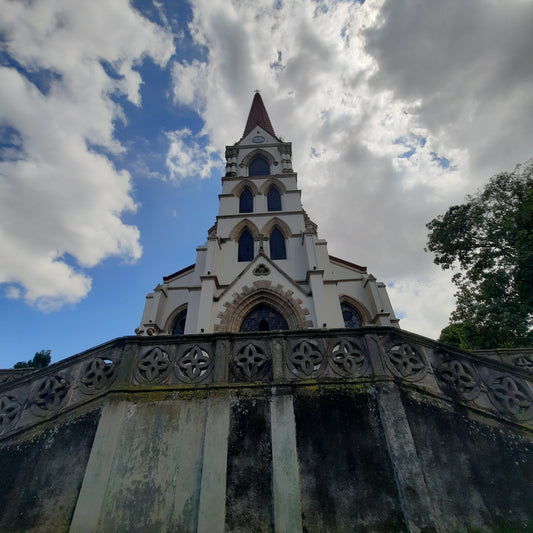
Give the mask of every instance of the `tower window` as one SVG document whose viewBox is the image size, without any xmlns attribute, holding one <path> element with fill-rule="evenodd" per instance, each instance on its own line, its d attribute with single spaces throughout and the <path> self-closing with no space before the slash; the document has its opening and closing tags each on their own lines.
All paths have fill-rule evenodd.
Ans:
<svg viewBox="0 0 533 533">
<path fill-rule="evenodd" d="M 174 321 L 172 328 L 172 335 L 176 336 L 178 335 L 182 335 L 184 332 L 187 313 L 187 309 L 185 309 L 178 314 Z"/>
<path fill-rule="evenodd" d="M 239 199 L 239 213 L 249 213 L 253 212 L 253 197 L 252 193 L 249 188 L 246 187 L 242 192 Z"/>
<path fill-rule="evenodd" d="M 267 196 L 267 205 L 268 211 L 281 211 L 281 196 L 277 187 L 273 186 L 269 190 Z"/>
<path fill-rule="evenodd" d="M 250 261 L 253 259 L 254 253 L 254 242 L 253 238 L 251 234 L 247 228 L 245 228 L 240 237 L 238 243 L 238 262 Z"/>
<path fill-rule="evenodd" d="M 270 166 L 268 162 L 264 157 L 258 155 L 254 157 L 254 158 L 249 166 L 249 176 L 265 176 L 270 175 Z"/>
<path fill-rule="evenodd" d="M 288 324 L 280 313 L 265 304 L 260 304 L 253 309 L 244 319 L 239 330 L 242 332 L 271 331 L 276 330 L 288 330 Z"/>
<path fill-rule="evenodd" d="M 360 315 L 356 309 L 353 306 L 346 302 L 341 302 L 341 309 L 345 325 L 345 327 L 350 328 L 360 328 L 362 325 L 362 320 Z"/>
<path fill-rule="evenodd" d="M 269 245 L 270 243 L 270 256 L 272 260 L 286 259 L 286 250 L 285 239 L 283 234 L 276 225 L 270 236 Z"/>
</svg>

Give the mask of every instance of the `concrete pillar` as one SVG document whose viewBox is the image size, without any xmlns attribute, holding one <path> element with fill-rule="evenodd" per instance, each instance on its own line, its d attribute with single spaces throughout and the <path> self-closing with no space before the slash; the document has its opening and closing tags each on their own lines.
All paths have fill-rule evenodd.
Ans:
<svg viewBox="0 0 533 533">
<path fill-rule="evenodd" d="M 230 405 L 229 392 L 225 390 L 218 393 L 211 393 L 208 402 L 208 410 L 205 436 L 198 522 L 198 533 L 209 533 L 224 532 L 225 520 L 226 482 L 228 442 L 230 419 Z"/>
<path fill-rule="evenodd" d="M 109 402 L 104 406 L 96 433 L 93 445 L 71 524 L 70 531 L 74 533 L 86 533 L 98 531 L 99 522 L 103 505 L 106 495 L 109 478 L 115 455 L 122 425 L 126 410 L 126 402 Z"/>
<path fill-rule="evenodd" d="M 387 447 L 393 467 L 396 482 L 405 522 L 409 532 L 416 533 L 422 532 L 427 533 L 439 531 L 433 516 L 432 507 L 422 468 L 418 457 L 408 421 L 399 392 L 396 385 L 392 383 L 384 384 L 378 392 L 377 398 L 381 420 L 384 429 Z"/>
<path fill-rule="evenodd" d="M 274 389 L 271 404 L 271 424 L 273 483 L 274 515 L 275 532 L 280 533 L 297 533 L 302 531 L 301 501 L 296 442 L 295 421 L 292 396 L 288 391 L 284 394 Z"/>
</svg>

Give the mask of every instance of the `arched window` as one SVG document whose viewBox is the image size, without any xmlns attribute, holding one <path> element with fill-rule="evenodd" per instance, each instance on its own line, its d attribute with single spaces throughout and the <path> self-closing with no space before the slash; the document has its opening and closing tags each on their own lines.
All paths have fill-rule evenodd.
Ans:
<svg viewBox="0 0 533 533">
<path fill-rule="evenodd" d="M 245 228 L 240 237 L 238 243 L 238 262 L 250 261 L 254 258 L 254 241 L 252 236 L 249 230 Z"/>
<path fill-rule="evenodd" d="M 281 196 L 279 191 L 276 186 L 271 186 L 267 194 L 267 205 L 268 211 L 281 211 Z"/>
<path fill-rule="evenodd" d="M 288 325 L 286 321 L 280 313 L 265 304 L 261 304 L 252 309 L 252 311 L 244 318 L 239 331 L 244 332 L 271 331 L 276 330 L 288 330 Z"/>
<path fill-rule="evenodd" d="M 358 328 L 362 326 L 362 321 L 361 317 L 359 313 L 353 306 L 346 302 L 341 302 L 341 309 L 345 325 L 345 327 L 350 328 Z"/>
<path fill-rule="evenodd" d="M 271 259 L 275 260 L 286 259 L 286 250 L 285 239 L 283 234 L 276 225 L 271 233 L 269 242 L 270 246 L 270 255 Z"/>
<path fill-rule="evenodd" d="M 268 162 L 264 157 L 260 155 L 256 155 L 252 161 L 249 166 L 249 176 L 265 176 L 270 175 L 270 166 Z"/>
<path fill-rule="evenodd" d="M 242 192 L 239 199 L 239 213 L 249 213 L 253 212 L 253 194 L 247 186 Z"/>
<path fill-rule="evenodd" d="M 172 335 L 176 336 L 178 335 L 182 335 L 184 332 L 187 313 L 187 309 L 185 309 L 178 314 L 175 319 L 172 328 Z"/>
</svg>

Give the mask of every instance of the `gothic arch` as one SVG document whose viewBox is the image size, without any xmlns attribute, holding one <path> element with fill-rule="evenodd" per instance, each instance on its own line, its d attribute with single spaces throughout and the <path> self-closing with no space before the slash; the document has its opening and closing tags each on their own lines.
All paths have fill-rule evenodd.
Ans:
<svg viewBox="0 0 533 533">
<path fill-rule="evenodd" d="M 292 233 L 289 226 L 282 220 L 277 217 L 274 217 L 265 224 L 261 230 L 261 232 L 265 237 L 269 237 L 271 233 L 275 226 L 277 226 L 287 240 L 290 237 Z"/>
<path fill-rule="evenodd" d="M 258 149 L 254 150 L 245 156 L 242 161 L 241 164 L 247 168 L 248 168 L 250 164 L 255 157 L 259 155 L 265 158 L 271 167 L 272 167 L 275 161 L 276 161 L 274 157 L 268 152 L 262 149 Z"/>
<path fill-rule="evenodd" d="M 266 195 L 271 186 L 276 186 L 278 189 L 281 195 L 285 194 L 287 191 L 286 187 L 282 182 L 282 181 L 277 178 L 269 178 L 259 189 L 261 194 Z"/>
<path fill-rule="evenodd" d="M 239 182 L 233 189 L 231 192 L 235 197 L 239 198 L 242 193 L 247 186 L 255 197 L 260 193 L 260 192 L 256 184 L 252 181 L 248 179 L 244 179 L 244 180 Z"/>
<path fill-rule="evenodd" d="M 179 314 L 188 309 L 188 307 L 187 303 L 185 303 L 176 308 L 172 312 L 168 317 L 165 324 L 164 331 L 170 334 L 172 333 L 173 326 L 175 321 Z"/>
<path fill-rule="evenodd" d="M 229 235 L 230 239 L 234 241 L 238 241 L 239 237 L 246 227 L 247 227 L 256 242 L 259 238 L 259 231 L 256 225 L 248 219 L 244 219 L 236 225 L 232 230 Z"/>
<path fill-rule="evenodd" d="M 302 307 L 302 300 L 294 298 L 293 291 L 284 289 L 281 285 L 273 286 L 271 281 L 267 280 L 253 282 L 252 287 L 245 286 L 239 294 L 234 294 L 234 301 L 224 303 L 225 309 L 217 315 L 218 322 L 215 326 L 215 331 L 228 332 L 238 332 L 245 317 L 259 304 L 265 304 L 281 314 L 287 323 L 290 330 L 299 330 L 311 328 L 313 324 L 308 318 L 310 314 L 308 310 Z"/>
<path fill-rule="evenodd" d="M 362 321 L 362 325 L 367 325 L 370 321 L 370 314 L 364 305 L 350 296 L 342 294 L 339 298 L 339 304 L 345 302 L 352 306 L 360 315 Z"/>
</svg>

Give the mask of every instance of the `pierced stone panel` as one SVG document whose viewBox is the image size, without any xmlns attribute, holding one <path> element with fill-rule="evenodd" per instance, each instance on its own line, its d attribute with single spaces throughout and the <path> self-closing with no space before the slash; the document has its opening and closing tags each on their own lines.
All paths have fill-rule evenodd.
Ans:
<svg viewBox="0 0 533 533">
<path fill-rule="evenodd" d="M 207 350 L 198 345 L 191 347 L 186 347 L 178 356 L 174 368 L 175 374 L 180 381 L 190 384 L 204 382 L 212 375 L 213 369 L 213 359 Z"/>
<path fill-rule="evenodd" d="M 448 395 L 456 398 L 460 398 L 466 400 L 471 400 L 477 397 L 480 392 L 480 383 L 475 370 L 470 364 L 464 361 L 454 360 L 450 360 L 442 363 L 437 370 L 436 375 L 437 382 L 442 391 Z"/>
<path fill-rule="evenodd" d="M 0 435 L 10 430 L 17 422 L 22 411 L 22 406 L 19 402 L 16 397 L 8 395 L 0 397 Z"/>
<path fill-rule="evenodd" d="M 333 373 L 343 377 L 352 378 L 363 376 L 367 372 L 369 365 L 369 360 L 366 353 L 356 341 L 345 339 L 334 342 L 332 347 L 329 352 L 329 361 L 330 367 Z"/>
<path fill-rule="evenodd" d="M 512 361 L 514 365 L 522 369 L 533 373 L 533 356 L 529 355 L 522 355 L 513 359 Z"/>
<path fill-rule="evenodd" d="M 171 367 L 171 362 L 168 353 L 159 347 L 150 347 L 142 351 L 134 367 L 134 372 L 135 376 L 139 382 L 158 383 L 162 382 L 169 375 Z"/>
<path fill-rule="evenodd" d="M 30 403 L 30 408 L 33 413 L 39 416 L 43 416 L 59 408 L 64 401 L 70 388 L 70 383 L 63 377 L 59 375 L 54 375 L 46 378 L 39 383 L 34 390 Z"/>
<path fill-rule="evenodd" d="M 500 376 L 493 380 L 488 388 L 489 396 L 494 406 L 501 412 L 518 420 L 527 420 L 533 418 L 533 400 L 530 392 L 525 384 L 509 376 Z"/>
<path fill-rule="evenodd" d="M 303 379 L 314 379 L 324 372 L 323 365 L 324 357 L 317 344 L 307 340 L 303 340 L 294 345 L 287 358 L 287 365 L 292 374 L 298 378 Z"/>
<path fill-rule="evenodd" d="M 421 354 L 408 343 L 403 343 L 392 346 L 389 350 L 386 357 L 386 363 L 388 367 L 396 376 L 409 381 L 416 381 L 421 379 L 427 374 L 427 369 Z"/>
<path fill-rule="evenodd" d="M 111 359 L 95 358 L 86 365 L 83 374 L 80 379 L 80 390 L 87 394 L 94 394 L 102 391 L 109 387 L 115 380 L 117 375 L 116 365 Z"/>
<path fill-rule="evenodd" d="M 264 347 L 256 343 L 250 342 L 239 348 L 237 345 L 231 364 L 232 373 L 238 380 L 249 381 L 255 381 L 264 379 L 270 373 L 271 365 L 271 356 Z"/>
</svg>

